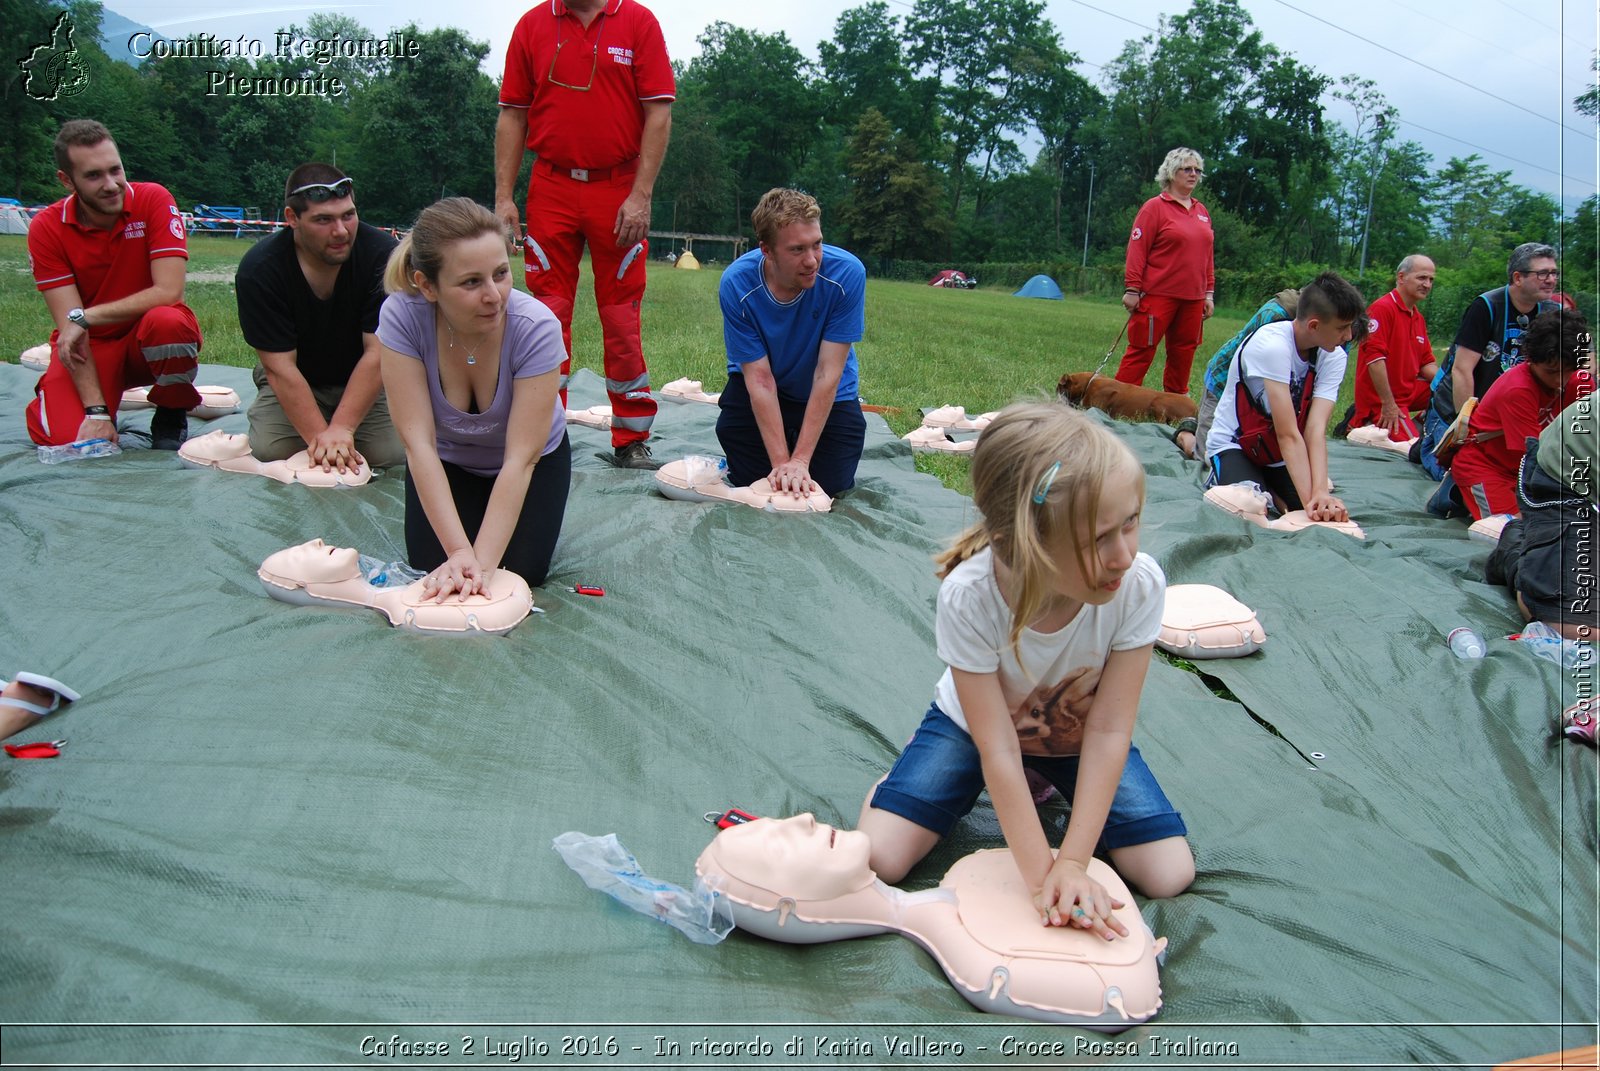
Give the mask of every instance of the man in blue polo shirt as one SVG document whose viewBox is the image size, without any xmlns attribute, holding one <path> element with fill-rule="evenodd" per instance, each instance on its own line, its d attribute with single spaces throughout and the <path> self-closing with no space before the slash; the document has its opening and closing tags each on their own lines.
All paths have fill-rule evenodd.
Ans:
<svg viewBox="0 0 1600 1071">
<path fill-rule="evenodd" d="M 766 192 L 751 214 L 759 248 L 739 257 L 724 273 L 719 286 L 730 380 L 721 395 L 717 431 L 734 485 L 745 486 L 767 476 L 774 490 L 801 495 L 819 489 L 832 497 L 852 486 L 865 441 L 865 421 L 858 398 L 858 366 L 853 344 L 864 335 L 865 270 L 858 259 L 843 249 L 822 243 L 821 210 L 814 198 L 797 190 L 778 188 Z"/>
</svg>

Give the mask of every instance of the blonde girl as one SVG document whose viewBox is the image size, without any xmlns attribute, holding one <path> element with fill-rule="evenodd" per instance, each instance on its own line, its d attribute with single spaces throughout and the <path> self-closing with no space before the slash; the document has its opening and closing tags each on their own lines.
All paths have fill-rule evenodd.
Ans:
<svg viewBox="0 0 1600 1071">
<path fill-rule="evenodd" d="M 467 198 L 450 198 L 426 208 L 391 256 L 384 280 L 388 294 L 380 313 L 381 369 L 391 415 L 407 451 L 405 530 L 408 559 L 413 567 L 427 572 L 426 591 L 437 599 L 484 592 L 492 570 L 503 565 L 534 586 L 545 581 L 564 516 L 570 480 L 570 453 L 563 408 L 556 404 L 560 364 L 565 356 L 558 320 L 540 302 L 512 288 L 506 231 L 492 212 Z"/>
<path fill-rule="evenodd" d="M 1127 881 L 1149 897 L 1173 897 L 1193 882 L 1194 869 L 1185 826 L 1130 740 L 1164 602 L 1165 576 L 1152 558 L 1138 551 L 1145 476 L 1135 457 L 1115 436 L 1062 404 L 1017 404 L 1001 412 L 979 441 L 973 463 L 974 503 L 983 517 L 937 560 L 942 581 L 935 616 L 938 652 L 947 665 L 924 720 L 892 769 L 870 792 L 859 821 L 872 843 L 871 866 L 884 881 L 897 882 L 969 811 L 985 788 L 1044 924 L 1088 928 L 1109 940 L 1126 931 L 1111 913 L 1118 904 L 1085 871 L 1091 856 L 1102 851 Z M 1059 853 L 1051 852 L 1026 779 L 1030 769 L 1052 782 L 1073 805 Z"/>
</svg>

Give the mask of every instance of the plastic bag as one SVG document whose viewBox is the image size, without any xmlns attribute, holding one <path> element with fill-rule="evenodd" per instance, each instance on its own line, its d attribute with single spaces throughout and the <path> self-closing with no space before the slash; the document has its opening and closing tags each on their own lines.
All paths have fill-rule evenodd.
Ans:
<svg viewBox="0 0 1600 1071">
<path fill-rule="evenodd" d="M 1517 637 L 1518 641 L 1524 644 L 1537 656 L 1561 666 L 1568 671 L 1594 665 L 1596 656 L 1594 644 L 1564 638 L 1548 625 L 1540 621 L 1533 621 L 1528 623 Z"/>
<path fill-rule="evenodd" d="M 688 455 L 683 458 L 685 477 L 691 486 L 699 486 L 720 481 L 724 478 L 727 471 L 727 462 L 725 458 L 705 455 Z"/>
<path fill-rule="evenodd" d="M 358 559 L 360 571 L 370 585 L 378 588 L 405 587 L 423 578 L 426 574 L 412 568 L 405 562 L 399 561 L 385 563 L 376 558 L 362 554 Z"/>
<path fill-rule="evenodd" d="M 729 903 L 702 879 L 697 879 L 693 891 L 655 879 L 643 873 L 635 857 L 622 846 L 614 833 L 599 838 L 571 830 L 553 839 L 552 846 L 591 889 L 603 892 L 636 911 L 672 926 L 697 943 L 709 945 L 720 943 L 734 927 Z"/>
</svg>

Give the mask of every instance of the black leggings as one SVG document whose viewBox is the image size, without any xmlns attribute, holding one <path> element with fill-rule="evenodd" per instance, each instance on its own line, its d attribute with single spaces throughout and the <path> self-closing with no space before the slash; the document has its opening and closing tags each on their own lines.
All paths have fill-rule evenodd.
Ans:
<svg viewBox="0 0 1600 1071">
<path fill-rule="evenodd" d="M 565 436 L 557 448 L 540 458 L 534 470 L 520 514 L 499 566 L 518 574 L 532 587 L 545 582 L 563 521 L 571 479 L 571 453 L 569 440 Z M 424 511 L 408 466 L 405 481 L 405 535 L 408 561 L 413 568 L 429 572 L 443 564 L 448 556 Z M 496 477 L 479 476 L 449 462 L 441 461 L 461 523 L 470 541 L 477 538 Z"/>
</svg>

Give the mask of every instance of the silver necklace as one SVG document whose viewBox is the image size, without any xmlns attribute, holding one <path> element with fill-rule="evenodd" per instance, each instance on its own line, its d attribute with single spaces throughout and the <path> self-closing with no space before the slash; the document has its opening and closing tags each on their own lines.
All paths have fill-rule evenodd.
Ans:
<svg viewBox="0 0 1600 1071">
<path fill-rule="evenodd" d="M 465 346 L 459 347 L 466 352 L 466 364 L 471 366 L 476 364 L 475 350 L 483 345 L 483 344 L 493 332 L 492 330 L 482 337 L 478 344 L 470 349 Z M 446 323 L 450 338 L 450 346 L 452 350 L 457 349 L 453 325 L 446 317 Z"/>
</svg>

